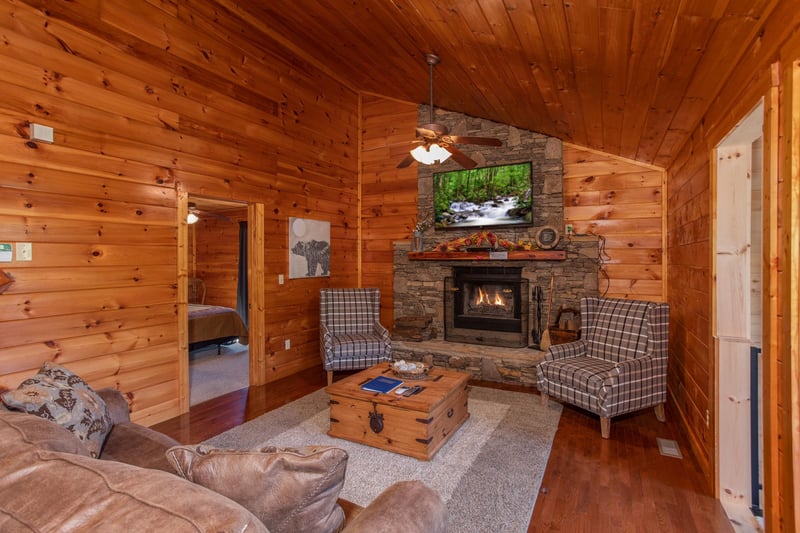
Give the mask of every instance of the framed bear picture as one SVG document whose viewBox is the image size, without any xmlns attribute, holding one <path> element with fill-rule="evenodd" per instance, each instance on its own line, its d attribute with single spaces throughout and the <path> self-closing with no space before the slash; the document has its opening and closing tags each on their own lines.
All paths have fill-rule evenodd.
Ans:
<svg viewBox="0 0 800 533">
<path fill-rule="evenodd" d="M 330 223 L 326 221 L 320 221 L 308 219 L 289 217 L 289 279 L 316 277 L 330 277 Z"/>
</svg>

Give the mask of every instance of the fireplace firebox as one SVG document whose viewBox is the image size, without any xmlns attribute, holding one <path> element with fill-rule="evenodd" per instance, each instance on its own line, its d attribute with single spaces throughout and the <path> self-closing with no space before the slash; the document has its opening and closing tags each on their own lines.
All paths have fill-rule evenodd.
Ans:
<svg viewBox="0 0 800 533">
<path fill-rule="evenodd" d="M 494 267 L 470 266 L 453 268 L 453 275 L 445 280 L 444 308 L 445 312 L 445 340 L 478 344 L 511 347 L 523 347 L 528 345 L 528 280 L 522 278 L 522 267 Z"/>
</svg>

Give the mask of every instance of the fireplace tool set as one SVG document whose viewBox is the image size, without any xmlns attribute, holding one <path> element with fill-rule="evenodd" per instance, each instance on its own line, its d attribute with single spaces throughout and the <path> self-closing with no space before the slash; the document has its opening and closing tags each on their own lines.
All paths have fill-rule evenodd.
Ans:
<svg viewBox="0 0 800 533">
<path fill-rule="evenodd" d="M 542 303 L 543 293 L 542 289 L 538 284 L 532 288 L 532 300 L 535 307 L 535 316 L 533 321 L 533 327 L 531 332 L 533 344 L 528 348 L 535 349 L 539 349 L 542 335 Z"/>
</svg>

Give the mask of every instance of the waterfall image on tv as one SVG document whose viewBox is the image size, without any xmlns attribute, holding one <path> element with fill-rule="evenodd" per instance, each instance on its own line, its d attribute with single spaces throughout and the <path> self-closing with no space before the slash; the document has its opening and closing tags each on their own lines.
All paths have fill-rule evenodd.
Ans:
<svg viewBox="0 0 800 533">
<path fill-rule="evenodd" d="M 520 225 L 530 225 L 532 220 L 531 162 L 433 173 L 434 216 L 436 228 L 443 229 Z"/>
</svg>

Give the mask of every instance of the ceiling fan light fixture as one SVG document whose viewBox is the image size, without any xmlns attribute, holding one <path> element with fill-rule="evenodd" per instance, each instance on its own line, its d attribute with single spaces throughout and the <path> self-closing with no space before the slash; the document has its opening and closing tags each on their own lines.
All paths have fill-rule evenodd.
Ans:
<svg viewBox="0 0 800 533">
<path fill-rule="evenodd" d="M 426 165 L 430 165 L 446 161 L 451 156 L 450 152 L 435 143 L 434 143 L 426 147 L 421 145 L 413 149 L 410 153 L 415 160 Z"/>
<path fill-rule="evenodd" d="M 199 221 L 199 217 L 194 213 L 189 212 L 187 216 L 187 223 L 189 224 L 193 224 Z"/>
</svg>

